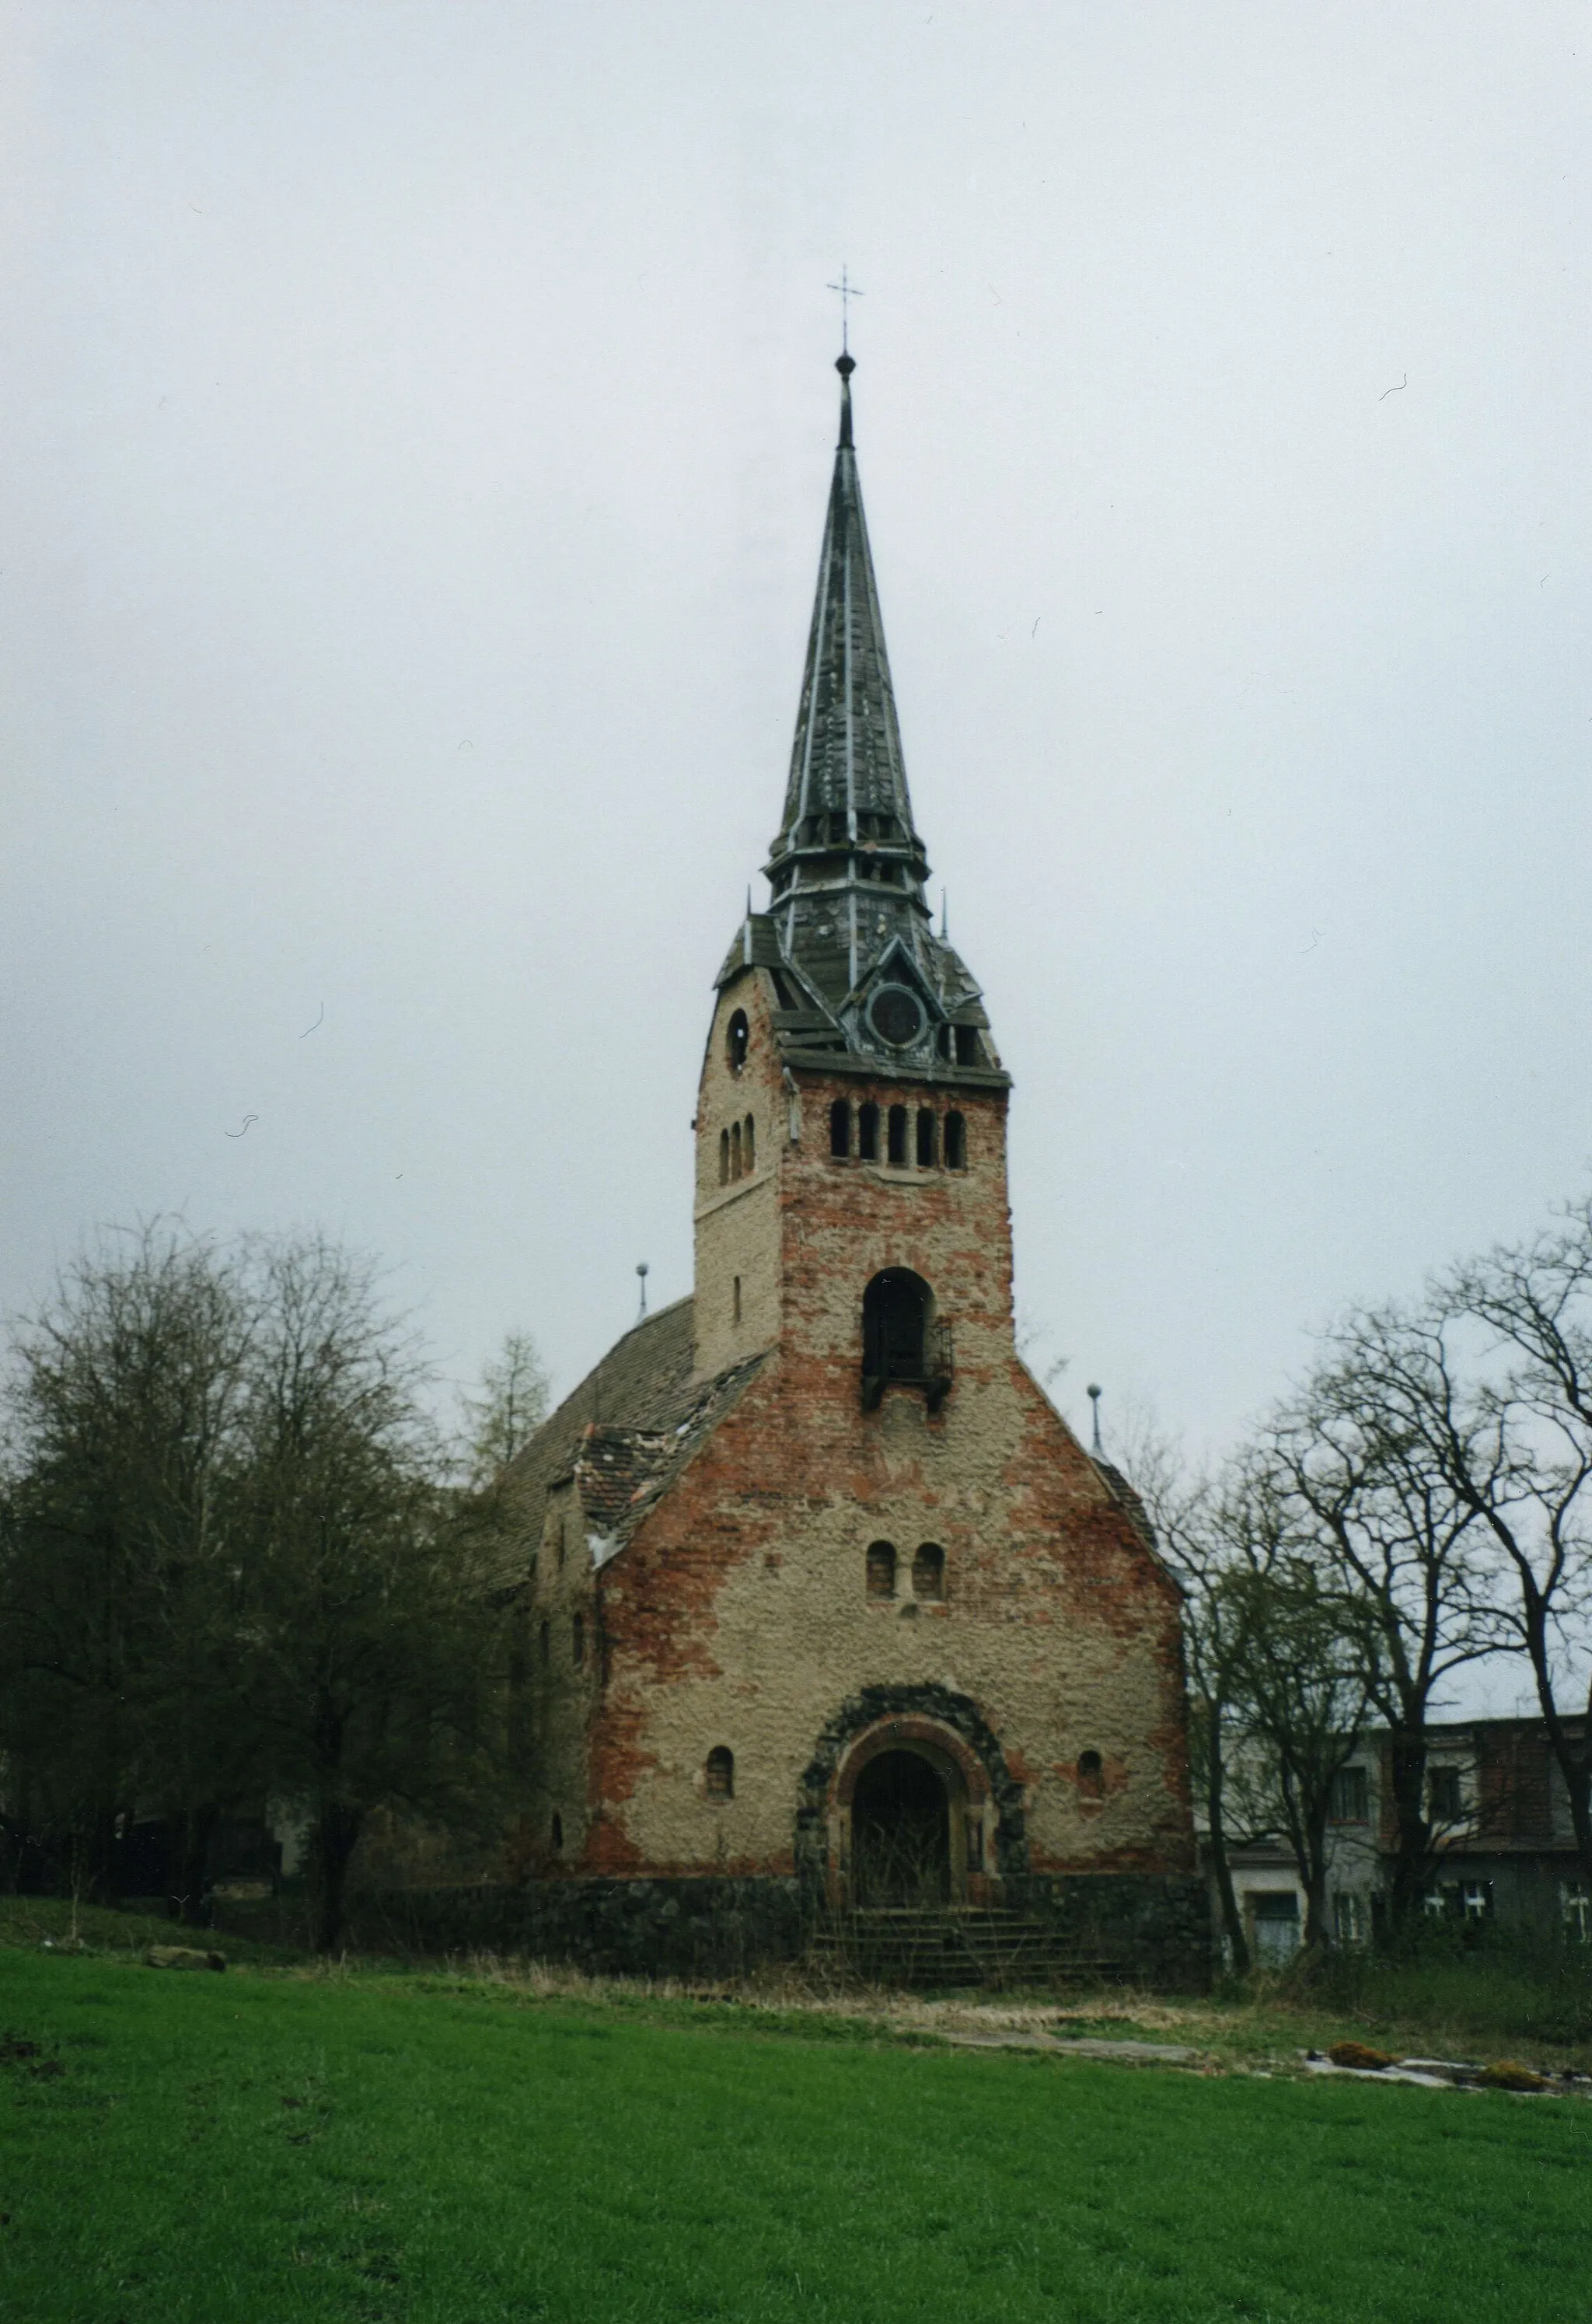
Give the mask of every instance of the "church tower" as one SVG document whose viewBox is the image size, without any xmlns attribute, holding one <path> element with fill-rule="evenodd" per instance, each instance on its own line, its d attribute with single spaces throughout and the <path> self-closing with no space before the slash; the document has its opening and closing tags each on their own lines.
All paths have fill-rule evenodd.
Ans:
<svg viewBox="0 0 1592 2324">
<path fill-rule="evenodd" d="M 1209 1948 L 1188 1804 L 1178 1593 L 1121 1479 L 1083 1450 L 1023 1364 L 1014 1342 L 1006 1129 L 1009 1087 L 976 982 L 931 917 L 926 853 L 914 820 L 857 470 L 848 353 L 841 356 L 841 422 L 783 815 L 767 864 L 768 909 L 746 916 L 719 973 L 695 1114 L 695 1294 L 629 1333 L 540 1430 L 511 1471 L 529 1518 L 525 1675 L 527 1940 L 537 1949 L 643 1971 L 723 1966 L 910 1923 L 963 1960 L 1004 1945 L 1186 1981 L 1201 1977 Z"/>
</svg>

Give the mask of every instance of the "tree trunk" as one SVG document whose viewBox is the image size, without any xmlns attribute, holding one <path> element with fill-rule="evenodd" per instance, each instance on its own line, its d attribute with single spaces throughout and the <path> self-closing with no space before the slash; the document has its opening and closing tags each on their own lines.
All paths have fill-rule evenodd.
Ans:
<svg viewBox="0 0 1592 2324">
<path fill-rule="evenodd" d="M 1422 1725 L 1394 1724 L 1391 1738 L 1391 1786 L 1396 1819 L 1395 1848 L 1389 1900 L 1390 1939 L 1396 1948 L 1422 1923 L 1431 1858 L 1431 1828 L 1423 1811 L 1428 1744 Z"/>
<path fill-rule="evenodd" d="M 1207 1804 L 1211 1866 L 1216 1881 L 1223 1931 L 1230 1953 L 1234 1974 L 1247 1976 L 1251 1967 L 1249 1950 L 1233 1884 L 1227 1847 L 1224 1820 L 1224 1775 L 1219 1748 L 1212 1741 L 1207 1779 Z"/>
<path fill-rule="evenodd" d="M 207 1803 L 174 1816 L 170 1821 L 171 1849 L 169 1874 L 168 1916 L 192 1928 L 205 1925 L 206 1872 L 211 1840 L 220 1813 L 216 1803 Z"/>
<path fill-rule="evenodd" d="M 316 1822 L 312 1840 L 312 1856 L 316 1877 L 316 1950 L 328 1954 L 337 1950 L 345 1923 L 346 1877 L 349 1865 L 363 1826 L 363 1810 L 335 1802 L 325 1802 Z"/>
</svg>

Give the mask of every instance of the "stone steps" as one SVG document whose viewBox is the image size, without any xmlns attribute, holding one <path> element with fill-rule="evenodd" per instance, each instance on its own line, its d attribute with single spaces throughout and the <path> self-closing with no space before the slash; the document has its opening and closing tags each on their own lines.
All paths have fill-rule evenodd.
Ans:
<svg viewBox="0 0 1592 2324">
<path fill-rule="evenodd" d="M 832 1914 L 814 1933 L 809 1950 L 814 1966 L 848 1972 L 867 1981 L 906 1986 L 969 1987 L 1119 1980 L 1126 1973 L 1123 1965 L 1103 1956 L 1079 1951 L 1043 1922 L 1001 1909 L 885 1907 Z"/>
</svg>

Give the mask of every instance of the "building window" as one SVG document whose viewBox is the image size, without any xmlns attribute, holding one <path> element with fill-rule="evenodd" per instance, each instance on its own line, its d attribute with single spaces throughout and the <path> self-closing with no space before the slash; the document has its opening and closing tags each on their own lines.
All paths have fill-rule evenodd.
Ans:
<svg viewBox="0 0 1592 2324">
<path fill-rule="evenodd" d="M 1465 1920 L 1484 1920 L 1492 1918 L 1493 1902 L 1493 1884 L 1489 1881 L 1468 1881 L 1461 1885 L 1460 1907 Z"/>
<path fill-rule="evenodd" d="M 916 1119 L 916 1142 L 917 1167 L 925 1169 L 934 1167 L 936 1157 L 936 1117 L 931 1110 L 920 1108 Z"/>
<path fill-rule="evenodd" d="M 1297 1952 L 1300 1941 L 1300 1906 L 1296 1890 L 1253 1890 L 1246 1900 L 1249 1909 L 1254 1956 L 1258 1966 L 1265 1968 L 1284 1965 Z"/>
<path fill-rule="evenodd" d="M 733 1753 L 727 1748 L 721 1746 L 711 1750 L 707 1756 L 704 1769 L 704 1789 L 706 1796 L 713 1800 L 728 1800 L 733 1796 L 734 1775 Z"/>
<path fill-rule="evenodd" d="M 584 1617 L 577 1612 L 572 1618 L 572 1661 L 577 1668 L 584 1665 L 585 1649 L 585 1628 Z"/>
<path fill-rule="evenodd" d="M 1368 1821 L 1368 1781 L 1367 1770 L 1359 1766 L 1339 1769 L 1332 1780 L 1330 1801 L 1330 1815 L 1334 1821 L 1364 1823 Z"/>
<path fill-rule="evenodd" d="M 907 1160 L 907 1108 L 898 1105 L 889 1108 L 888 1129 L 888 1160 L 892 1167 L 906 1167 Z"/>
<path fill-rule="evenodd" d="M 851 1150 L 851 1106 L 849 1101 L 842 1099 L 834 1102 L 830 1108 L 830 1148 L 832 1156 L 839 1157 L 848 1157 Z"/>
<path fill-rule="evenodd" d="M 730 1131 L 726 1129 L 721 1131 L 720 1150 L 719 1178 L 721 1185 L 728 1184 L 730 1176 Z"/>
<path fill-rule="evenodd" d="M 1427 1770 L 1428 1813 L 1431 1821 L 1452 1824 L 1463 1818 L 1462 1770 L 1457 1766 L 1433 1766 Z"/>
<path fill-rule="evenodd" d="M 1561 1910 L 1566 1931 L 1572 1940 L 1583 1943 L 1592 1941 L 1592 1895 L 1584 1884 L 1563 1882 L 1560 1886 Z"/>
<path fill-rule="evenodd" d="M 750 1026 L 745 1011 L 738 1009 L 731 1015 L 726 1030 L 726 1057 L 732 1071 L 738 1074 L 744 1067 L 750 1047 Z"/>
<path fill-rule="evenodd" d="M 976 1067 L 980 1062 L 979 1035 L 977 1028 L 971 1026 L 959 1025 L 954 1028 L 957 1065 Z"/>
<path fill-rule="evenodd" d="M 1077 1780 L 1079 1797 L 1085 1802 L 1102 1802 L 1104 1795 L 1103 1764 L 1100 1751 L 1089 1749 L 1081 1753 L 1077 1763 Z"/>
<path fill-rule="evenodd" d="M 551 1816 L 550 1837 L 552 1852 L 557 1854 L 562 1852 L 564 1844 L 564 1831 L 562 1815 L 556 1809 Z"/>
<path fill-rule="evenodd" d="M 866 1592 L 870 1599 L 889 1600 L 895 1596 L 896 1589 L 897 1553 L 891 1542 L 880 1540 L 869 1545 L 866 1556 Z"/>
<path fill-rule="evenodd" d="M 866 1102 L 859 1108 L 858 1123 L 859 1139 L 858 1147 L 859 1158 L 875 1162 L 879 1157 L 879 1109 L 876 1103 Z"/>
<path fill-rule="evenodd" d="M 947 1114 L 944 1125 L 943 1148 L 945 1167 L 954 1170 L 965 1170 L 967 1164 L 966 1130 L 964 1118 L 961 1112 L 953 1111 Z"/>
<path fill-rule="evenodd" d="M 741 1278 L 737 1275 L 732 1281 L 732 1322 L 739 1326 L 741 1320 L 742 1305 Z"/>
<path fill-rule="evenodd" d="M 889 1268 L 872 1278 L 865 1289 L 863 1303 L 864 1377 L 883 1383 L 894 1380 L 918 1382 L 924 1379 L 925 1334 L 931 1296 L 928 1286 L 910 1269 Z"/>
<path fill-rule="evenodd" d="M 918 1599 L 941 1600 L 944 1595 L 944 1552 L 938 1545 L 925 1543 L 919 1545 L 913 1561 L 912 1577 L 914 1592 Z"/>
<path fill-rule="evenodd" d="M 544 1619 L 539 1626 L 539 1656 L 544 1667 L 550 1663 L 550 1623 Z"/>
<path fill-rule="evenodd" d="M 751 1175 L 755 1166 L 755 1139 L 754 1119 L 750 1113 L 745 1119 L 743 1129 L 743 1168 L 746 1175 Z"/>
<path fill-rule="evenodd" d="M 1357 1894 L 1348 1892 L 1337 1892 L 1333 1898 L 1334 1932 L 1337 1941 L 1342 1945 L 1357 1945 L 1366 1942 L 1368 1932 L 1366 1899 Z"/>
<path fill-rule="evenodd" d="M 732 1128 L 730 1133 L 730 1176 L 732 1181 L 737 1181 L 742 1176 L 742 1134 L 741 1123 L 737 1121 Z"/>
</svg>

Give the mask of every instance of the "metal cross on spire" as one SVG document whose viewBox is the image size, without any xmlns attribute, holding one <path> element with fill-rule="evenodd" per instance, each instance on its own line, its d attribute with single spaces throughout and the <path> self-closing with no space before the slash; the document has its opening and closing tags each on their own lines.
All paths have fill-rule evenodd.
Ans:
<svg viewBox="0 0 1592 2324">
<path fill-rule="evenodd" d="M 826 286 L 841 296 L 842 308 L 842 354 L 849 354 L 848 325 L 849 321 L 848 312 L 849 300 L 852 297 L 866 295 L 859 289 L 850 284 L 846 267 L 842 265 L 842 278 L 838 282 L 831 282 Z"/>
</svg>

